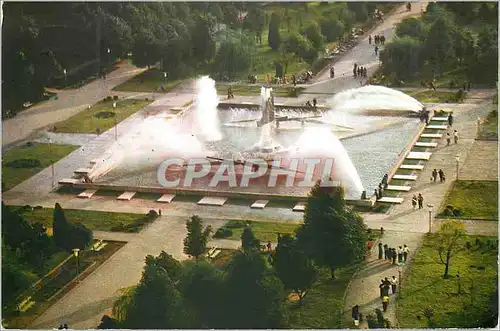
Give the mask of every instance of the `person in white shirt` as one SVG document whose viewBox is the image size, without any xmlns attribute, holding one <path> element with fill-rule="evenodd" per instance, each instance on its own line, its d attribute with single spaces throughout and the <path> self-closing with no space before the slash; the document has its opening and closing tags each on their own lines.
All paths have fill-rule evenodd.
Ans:
<svg viewBox="0 0 500 331">
<path fill-rule="evenodd" d="M 458 144 L 458 134 L 457 130 L 454 130 L 454 143 L 457 144 Z"/>
<path fill-rule="evenodd" d="M 394 276 L 392 276 L 391 282 L 391 286 L 392 294 L 395 294 L 397 290 L 397 286 L 398 282 L 397 278 Z"/>
<path fill-rule="evenodd" d="M 409 247 L 408 249 L 407 245 L 404 245 L 403 250 L 403 262 L 406 263 L 408 257 L 409 251 Z"/>
</svg>

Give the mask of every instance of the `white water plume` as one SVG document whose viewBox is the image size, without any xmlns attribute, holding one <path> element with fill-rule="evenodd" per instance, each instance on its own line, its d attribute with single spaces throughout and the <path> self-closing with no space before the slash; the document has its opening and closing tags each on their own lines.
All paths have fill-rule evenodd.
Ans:
<svg viewBox="0 0 500 331">
<path fill-rule="evenodd" d="M 364 189 L 361 180 L 357 171 L 347 152 L 341 142 L 329 128 L 325 127 L 312 127 L 305 130 L 294 145 L 290 150 L 292 158 L 334 158 L 332 174 L 332 179 L 336 181 L 340 181 L 346 189 L 346 193 L 351 198 L 359 199 Z"/>
<path fill-rule="evenodd" d="M 202 76 L 197 82 L 198 92 L 196 100 L 196 106 L 195 110 L 197 122 L 200 134 L 203 136 L 206 141 L 216 141 L 222 138 L 217 112 L 217 107 L 220 99 L 218 98 L 214 80 L 207 76 Z"/>
<path fill-rule="evenodd" d="M 332 106 L 334 110 L 341 111 L 359 112 L 362 111 L 384 111 L 388 110 L 393 111 L 408 111 L 419 112 L 423 107 L 422 103 L 421 103 L 412 97 L 400 91 L 382 86 L 368 85 L 359 88 L 351 89 L 336 94 L 332 99 L 328 100 L 328 104 Z"/>
</svg>

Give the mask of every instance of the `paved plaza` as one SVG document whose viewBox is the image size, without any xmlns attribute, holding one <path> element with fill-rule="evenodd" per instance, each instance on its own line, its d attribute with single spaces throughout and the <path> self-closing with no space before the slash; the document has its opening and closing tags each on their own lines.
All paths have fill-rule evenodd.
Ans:
<svg viewBox="0 0 500 331">
<path fill-rule="evenodd" d="M 54 164 L 55 179 L 49 167 L 5 193 L 3 199 L 6 204 L 52 207 L 57 201 L 66 209 L 78 209 L 146 214 L 151 209 L 162 210 L 162 216 L 137 234 L 94 231 L 94 237 L 102 239 L 127 241 L 126 245 L 45 312 L 31 326 L 37 328 L 52 328 L 65 322 L 72 328 L 95 328 L 104 313 L 109 312 L 121 288 L 135 285 L 140 280 L 146 254 L 158 255 L 163 249 L 179 260 L 185 259 L 182 241 L 187 233 L 185 223 L 189 216 L 196 214 L 215 229 L 223 225 L 227 219 L 296 223 L 302 222 L 303 213 L 293 211 L 289 208 L 266 207 L 262 210 L 250 208 L 251 202 L 247 206 L 227 204 L 221 207 L 201 206 L 191 202 L 175 202 L 166 205 L 152 200 L 134 199 L 124 202 L 108 196 L 95 196 L 90 199 L 80 199 L 73 195 L 60 195 L 53 192 L 53 182 L 72 176 L 75 169 L 87 166 L 90 161 L 100 157 L 115 144 L 115 132 L 113 128 L 100 135 L 52 135 L 46 132 L 39 140 L 52 139 L 57 142 L 82 146 L 67 157 Z M 409 245 L 411 258 L 417 250 L 424 235 L 429 230 L 428 209 L 413 211 L 410 202 L 413 194 L 422 193 L 425 205 L 432 204 L 436 212 L 456 175 L 456 155 L 460 156 L 459 179 L 480 179 L 497 180 L 496 170 L 498 166 L 498 142 L 475 141 L 477 116 L 485 117 L 490 108 L 485 105 L 492 91 L 473 91 L 469 96 L 473 101 L 458 105 L 442 104 L 430 104 L 431 108 L 453 108 L 455 117 L 454 128 L 460 132 L 460 144 L 447 146 L 445 138 L 440 139 L 430 158 L 409 191 L 400 194 L 404 202 L 393 207 L 386 214 L 362 214 L 368 227 L 386 229 L 382 242 L 392 246 Z M 66 119 L 108 95 L 113 87 L 143 71 L 128 64 L 123 64 L 107 77 L 106 85 L 100 79 L 75 91 L 59 91 L 60 98 L 36 106 L 3 123 L 3 147 L 21 140 L 40 135 L 37 131 L 58 121 Z M 352 77 L 352 67 L 355 62 L 368 68 L 369 75 L 375 71 L 379 63 L 373 52 L 373 45 L 368 45 L 367 36 L 335 64 L 336 77 L 330 80 L 328 71 L 319 76 L 300 99 L 276 98 L 276 102 L 286 104 L 301 102 L 318 93 L 335 93 L 346 89 L 360 86 L 360 82 Z M 381 278 L 397 275 L 398 269 L 378 260 L 373 252 L 366 265 L 354 278 L 346 296 L 346 324 L 350 321 L 350 308 L 357 303 L 365 316 L 381 305 L 378 293 L 378 284 Z M 118 124 L 118 138 L 133 130 L 144 118 L 164 109 L 181 107 L 194 98 L 195 87 L 192 79 L 168 93 L 155 96 L 156 101 Z M 393 36 L 393 25 L 406 17 L 419 14 L 427 3 L 417 3 L 409 14 L 403 5 L 370 34 L 384 34 L 388 42 Z M 470 234 L 497 235 L 498 222 L 488 221 L 465 220 L 464 223 Z M 445 183 L 431 183 L 429 179 L 434 168 L 442 169 L 449 180 Z M 223 248 L 237 248 L 240 242 L 228 240 L 212 240 L 210 244 Z M 396 325 L 393 297 L 386 316 Z M 234 102 L 259 102 L 260 97 L 235 97 Z M 434 219 L 431 230 L 435 232 L 441 221 Z M 320 96 L 319 103 L 323 103 L 329 96 Z M 119 95 L 131 97 L 137 94 L 124 93 Z"/>
</svg>

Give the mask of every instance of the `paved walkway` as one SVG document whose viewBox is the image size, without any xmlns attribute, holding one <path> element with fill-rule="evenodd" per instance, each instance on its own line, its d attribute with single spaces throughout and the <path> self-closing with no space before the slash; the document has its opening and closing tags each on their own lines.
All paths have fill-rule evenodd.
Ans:
<svg viewBox="0 0 500 331">
<path fill-rule="evenodd" d="M 26 110 L 21 112 L 13 118 L 4 120 L 2 124 L 2 146 L 7 146 L 19 141 L 29 138 L 39 130 L 46 127 L 51 126 L 58 122 L 63 121 L 78 113 L 93 104 L 109 95 L 122 95 L 121 92 L 111 91 L 114 87 L 126 81 L 132 77 L 144 71 L 146 69 L 139 69 L 132 65 L 127 60 L 118 64 L 118 69 L 112 72 L 107 76 L 106 81 L 98 79 L 78 89 L 70 90 L 50 90 L 58 94 L 58 100 L 49 100 L 36 105 Z M 132 94 L 128 93 L 123 95 L 129 96 Z"/>
</svg>

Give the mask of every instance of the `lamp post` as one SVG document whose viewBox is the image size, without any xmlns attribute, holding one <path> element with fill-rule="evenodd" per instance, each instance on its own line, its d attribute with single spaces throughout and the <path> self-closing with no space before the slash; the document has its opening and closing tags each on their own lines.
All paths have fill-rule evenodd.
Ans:
<svg viewBox="0 0 500 331">
<path fill-rule="evenodd" d="M 115 112 L 114 119 L 115 135 L 115 141 L 117 141 L 117 126 L 116 115 L 117 117 L 116 110 L 117 104 L 115 101 L 113 104 L 114 114 Z"/>
<path fill-rule="evenodd" d="M 428 204 L 427 207 L 428 207 L 429 215 L 429 228 L 428 233 L 432 233 L 432 213 L 434 205 L 430 204 Z"/>
<path fill-rule="evenodd" d="M 55 161 L 51 160 L 51 165 L 52 183 L 52 188 L 54 187 L 55 173 L 54 166 L 54 162 Z M 52 144 L 52 139 L 50 138 L 48 138 L 49 150 L 49 154 L 51 154 L 52 150 L 51 148 Z"/>
<path fill-rule="evenodd" d="M 459 177 L 459 163 L 460 159 L 459 155 L 457 155 L 455 156 L 456 164 L 456 181 L 458 181 Z"/>
<path fill-rule="evenodd" d="M 66 69 L 63 69 L 64 78 L 65 82 L 64 87 L 66 87 L 67 83 L 67 73 Z"/>
<path fill-rule="evenodd" d="M 402 298 L 402 266 L 399 266 L 398 269 L 398 274 L 399 290 L 399 298 Z"/>
<path fill-rule="evenodd" d="M 110 56 L 111 51 L 110 48 L 107 48 L 108 59 L 108 63 L 112 62 L 111 61 Z"/>
<path fill-rule="evenodd" d="M 77 273 L 76 277 L 80 276 L 79 275 L 79 253 L 80 249 L 78 248 L 74 248 L 73 251 L 73 253 L 76 259 L 76 269 Z"/>
<path fill-rule="evenodd" d="M 167 77 L 167 72 L 163 72 L 164 79 L 164 83 L 166 83 Z"/>
</svg>

